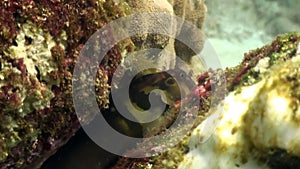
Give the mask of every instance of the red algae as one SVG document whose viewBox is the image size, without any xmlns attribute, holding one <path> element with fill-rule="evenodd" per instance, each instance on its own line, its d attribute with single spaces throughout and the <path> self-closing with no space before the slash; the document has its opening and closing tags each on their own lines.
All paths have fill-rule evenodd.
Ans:
<svg viewBox="0 0 300 169">
<path fill-rule="evenodd" d="M 112 0 L 104 1 L 94 1 L 72 0 L 68 1 L 56 0 L 44 0 L 40 1 L 30 0 L 18 1 L 14 0 L 6 1 L 0 1 L 0 104 L 0 168 L 6 169 L 13 168 L 36 168 L 71 137 L 80 127 L 72 102 L 72 73 L 82 47 L 91 35 L 107 23 L 125 15 L 125 3 L 121 2 L 117 4 Z M 122 58 L 120 50 L 130 45 L 124 43 L 118 45 L 107 54 L 107 59 L 108 67 L 99 70 L 97 94 L 99 94 L 99 106 L 104 108 L 108 105 L 109 81 L 105 80 L 110 78 Z"/>
</svg>

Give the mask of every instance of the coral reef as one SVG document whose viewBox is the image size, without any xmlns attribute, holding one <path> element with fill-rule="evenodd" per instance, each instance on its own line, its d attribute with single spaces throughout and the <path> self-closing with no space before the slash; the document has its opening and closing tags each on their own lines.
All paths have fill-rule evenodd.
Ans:
<svg viewBox="0 0 300 169">
<path fill-rule="evenodd" d="M 6 169 L 13 168 L 35 168 L 40 166 L 43 161 L 58 149 L 62 145 L 78 130 L 80 126 L 74 111 L 72 100 L 72 88 L 71 84 L 73 68 L 80 50 L 85 42 L 94 32 L 105 24 L 117 18 L 125 15 L 128 9 L 127 5 L 122 2 L 117 3 L 111 0 L 105 1 L 71 1 L 63 2 L 54 0 L 50 1 L 35 1 L 31 0 L 21 1 L 0 1 L 0 61 L 0 103 L 1 107 L 0 112 L 0 168 Z M 105 108 L 109 102 L 107 93 L 108 87 L 108 80 L 117 65 L 121 60 L 120 50 L 130 45 L 124 43 L 113 48 L 111 52 L 106 56 L 106 61 L 111 65 L 115 65 L 104 71 L 100 68 L 98 79 L 98 99 L 100 107 Z"/>
<path fill-rule="evenodd" d="M 204 123 L 200 123 L 210 115 L 203 117 L 209 108 L 205 108 L 210 106 L 209 101 L 209 92 L 206 95 L 207 102 L 202 105 L 204 106 L 199 113 L 199 121 L 195 124 L 201 124 L 194 129 L 192 133 L 171 149 L 164 153 L 151 158 L 137 159 L 121 158 L 114 168 L 225 168 L 233 168 L 237 167 L 248 168 L 295 168 L 299 167 L 297 160 L 299 157 L 299 141 L 298 136 L 299 126 L 297 123 L 299 107 L 299 83 L 300 33 L 291 33 L 278 36 L 271 44 L 255 50 L 246 53 L 241 64 L 235 67 L 226 69 L 227 88 L 228 94 L 224 101 L 220 102 L 224 107 L 224 111 L 215 113 L 219 114 L 220 120 L 215 132 L 209 140 L 204 143 L 200 142 L 205 135 L 202 130 Z M 205 86 L 209 80 L 209 76 L 206 73 L 199 77 L 199 86 Z M 208 88 L 199 93 L 203 94 L 211 89 Z"/>
<path fill-rule="evenodd" d="M 243 87 L 237 88 L 229 94 L 222 103 L 224 106 L 224 110 L 220 115 L 220 122 L 211 138 L 206 142 L 200 145 L 199 140 L 202 136 L 201 129 L 201 125 L 196 128 L 192 134 L 189 144 L 190 149 L 185 158 L 178 168 L 277 168 L 299 168 L 299 161 L 300 156 L 299 151 L 299 126 L 298 122 L 299 114 L 299 74 L 300 57 L 298 49 L 300 44 L 299 33 L 279 37 L 272 45 L 256 50 L 256 56 L 261 56 L 255 67 L 249 69 L 248 72 L 259 72 L 255 79 L 250 85 L 248 79 L 244 80 L 240 83 Z M 244 63 L 247 59 L 249 65 L 251 60 L 256 58 L 248 56 L 247 54 Z M 273 49 L 273 52 L 267 53 L 267 49 Z M 260 64 L 260 62 L 267 62 L 267 64 Z M 249 75 L 245 75 L 242 77 L 249 77 Z M 278 56 L 275 60 L 274 55 Z"/>
<path fill-rule="evenodd" d="M 190 1 L 186 4 L 179 0 L 156 2 L 148 1 L 90 0 L 86 1 L 80 0 L 63 1 L 59 0 L 42 1 L 30 0 L 21 1 L 11 0 L 0 1 L 0 106 L 0 168 L 37 168 L 60 147 L 68 141 L 80 127 L 74 111 L 72 100 L 72 71 L 82 48 L 91 35 L 104 25 L 113 20 L 132 13 L 143 12 L 165 12 L 169 14 L 174 14 L 190 21 L 201 28 L 204 18 L 205 8 L 204 1 Z M 127 39 L 113 47 L 104 58 L 100 64 L 97 74 L 95 90 L 97 94 L 97 101 L 101 110 L 110 107 L 109 92 L 113 73 L 124 57 L 123 54 L 130 51 L 153 47 L 161 49 L 166 49 L 174 53 L 185 50 L 186 46 L 180 45 L 172 39 L 159 35 L 143 35 Z M 193 41 L 199 52 L 202 48 L 203 35 L 197 35 L 198 38 Z M 196 53 L 186 50 L 185 60 L 189 61 Z M 155 62 L 162 64 L 161 59 L 175 62 L 175 59 L 161 57 Z M 178 36 L 188 31 L 177 28 Z M 88 63 L 90 58 L 83 56 L 80 61 Z M 176 63 L 172 63 L 167 68 L 174 67 Z M 201 15 L 195 15 L 199 11 Z M 149 23 L 147 20 L 142 23 Z M 191 39 L 195 35 L 190 35 Z"/>
<path fill-rule="evenodd" d="M 253 50 L 245 54 L 243 59 L 241 63 L 237 66 L 226 70 L 227 74 L 227 79 L 229 91 L 237 90 L 238 86 L 244 86 L 253 84 L 261 79 L 260 74 L 264 74 L 265 70 L 269 68 L 274 65 L 280 64 L 294 57 L 297 50 L 298 45 L 299 41 L 299 33 L 291 33 L 283 35 L 277 37 L 271 44 L 255 50 Z"/>
<path fill-rule="evenodd" d="M 203 0 L 194 0 L 190 1 L 172 0 L 158 2 L 141 0 L 132 1 L 110 0 L 103 1 L 99 0 L 72 0 L 68 1 L 54 0 L 46 1 L 26 0 L 22 1 L 10 0 L 0 1 L 0 138 L 0 168 L 37 168 L 62 145 L 66 143 L 80 127 L 74 111 L 72 100 L 72 71 L 84 44 L 95 31 L 111 21 L 131 13 L 146 12 L 163 12 L 176 15 L 191 22 L 201 29 L 203 24 L 206 8 Z M 166 152 L 153 158 L 137 159 L 121 158 L 114 168 L 171 168 L 192 166 L 205 168 L 205 158 L 209 157 L 204 153 L 212 153 L 211 147 L 216 147 L 216 151 L 220 153 L 218 158 L 232 168 L 236 166 L 258 166 L 268 168 L 298 168 L 299 146 L 296 139 L 298 129 L 297 122 L 299 107 L 299 69 L 299 60 L 295 59 L 289 61 L 298 54 L 300 38 L 299 32 L 280 36 L 271 44 L 247 53 L 239 66 L 226 69 L 227 91 L 230 92 L 223 103 L 226 111 L 222 114 L 222 121 L 213 138 L 206 143 L 199 145 L 202 133 L 195 131 L 191 133 L 173 148 Z M 188 36 L 197 51 L 193 51 L 179 41 L 160 35 L 139 35 L 118 44 L 111 49 L 100 64 L 97 74 L 95 90 L 99 107 L 112 114 L 111 110 L 113 106 L 109 99 L 112 77 L 116 68 L 122 61 L 124 53 L 147 48 L 153 48 L 166 49 L 191 65 L 193 56 L 203 48 L 203 34 L 194 34 L 189 28 L 181 29 L 179 26 L 176 30 L 176 36 Z M 210 96 L 211 84 L 216 82 L 208 77 L 212 72 L 206 72 L 198 78 L 198 87 L 190 94 L 201 98 L 199 116 L 194 126 L 195 128 L 204 120 L 210 106 Z M 166 116 L 162 120 L 165 124 L 148 133 L 148 136 L 154 135 L 163 130 L 173 121 L 177 114 L 180 103 L 192 101 L 188 99 L 174 102 L 166 112 Z M 156 64 L 169 68 L 179 67 L 174 57 L 159 57 L 154 59 L 151 64 Z M 231 111 L 236 103 L 240 103 L 244 110 L 236 113 Z M 195 163 L 189 158 L 194 155 L 204 161 L 200 164 Z M 266 109 L 279 102 L 283 104 L 279 109 Z M 232 122 L 232 112 L 237 121 L 228 127 L 227 123 Z M 296 14 L 290 13 L 293 20 L 299 20 Z M 88 57 L 84 57 L 79 61 L 90 62 Z M 265 136 L 266 128 L 271 128 L 270 132 Z M 233 160 L 227 158 L 231 156 L 239 157 Z M 146 24 L 155 24 L 148 21 L 141 21 Z M 133 150 L 127 153 L 140 153 Z M 256 10 L 260 13 L 259 3 Z M 156 74 L 152 74 L 155 78 L 159 78 Z M 169 65 L 163 65 L 167 60 Z M 229 149 L 234 144 L 238 146 Z M 141 25 L 132 25 L 133 28 Z M 124 128 L 124 133 L 129 132 Z M 224 98 L 220 96 L 219 101 Z M 287 6 L 291 4 L 281 4 Z"/>
</svg>

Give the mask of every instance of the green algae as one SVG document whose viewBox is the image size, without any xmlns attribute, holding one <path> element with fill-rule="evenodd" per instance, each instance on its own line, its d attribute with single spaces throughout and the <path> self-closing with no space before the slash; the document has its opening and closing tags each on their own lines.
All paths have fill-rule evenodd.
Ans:
<svg viewBox="0 0 300 169">
<path fill-rule="evenodd" d="M 228 75 L 227 78 L 227 82 L 229 82 L 228 91 L 232 91 L 242 86 L 248 86 L 258 82 L 262 78 L 264 73 L 259 71 L 258 65 L 259 61 L 266 57 L 269 58 L 267 64 L 264 69 L 267 69 L 274 65 L 280 64 L 293 57 L 296 53 L 298 45 L 300 41 L 300 32 L 295 32 L 291 33 L 280 35 L 270 44 L 264 46 L 264 47 L 253 50 L 245 54 L 243 60 L 240 65 L 226 70 Z"/>
</svg>

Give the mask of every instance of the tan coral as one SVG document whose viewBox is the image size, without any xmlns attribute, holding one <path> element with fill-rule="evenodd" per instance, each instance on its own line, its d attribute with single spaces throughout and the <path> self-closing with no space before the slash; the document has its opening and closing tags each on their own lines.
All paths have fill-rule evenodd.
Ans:
<svg viewBox="0 0 300 169">
<path fill-rule="evenodd" d="M 157 12 L 152 17 L 157 18 L 154 20 L 149 20 L 148 17 L 143 18 L 139 18 L 136 22 L 132 22 L 132 28 L 134 32 L 137 28 L 143 30 L 147 30 L 153 27 L 157 26 L 161 27 L 164 26 L 166 27 L 161 29 L 169 29 L 173 36 L 188 40 L 190 44 L 184 44 L 175 38 L 175 39 L 166 36 L 154 34 L 151 35 L 147 34 L 134 36 L 131 38 L 135 44 L 137 49 L 158 48 L 163 50 L 160 55 L 152 60 L 153 64 L 164 69 L 169 69 L 174 68 L 177 63 L 175 59 L 177 55 L 180 59 L 189 64 L 196 64 L 203 66 L 197 69 L 202 71 L 204 66 L 199 59 L 192 59 L 195 55 L 199 54 L 203 47 L 204 43 L 204 35 L 196 33 L 198 31 L 193 31 L 191 27 L 183 26 L 184 22 L 189 22 L 197 28 L 201 30 L 203 25 L 204 20 L 206 11 L 204 0 L 197 0 L 189 1 L 177 0 L 173 1 L 161 0 L 162 1 L 154 0 L 149 1 L 143 0 L 138 0 L 136 1 L 127 1 L 128 5 L 133 8 L 132 13 L 138 14 L 148 12 Z M 159 13 L 163 13 L 176 16 L 182 18 L 183 22 L 177 23 L 178 20 L 171 18 L 171 20 L 162 19 L 159 15 Z M 190 49 L 196 49 L 194 51 Z"/>
</svg>

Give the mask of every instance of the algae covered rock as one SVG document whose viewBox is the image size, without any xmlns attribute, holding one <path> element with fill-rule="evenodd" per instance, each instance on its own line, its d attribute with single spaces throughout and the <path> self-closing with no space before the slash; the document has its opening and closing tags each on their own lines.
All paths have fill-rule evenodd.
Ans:
<svg viewBox="0 0 300 169">
<path fill-rule="evenodd" d="M 181 141 L 178 145 L 164 153 L 148 159 L 121 159 L 121 163 L 114 167 L 122 166 L 135 168 L 139 167 L 144 168 L 204 168 L 262 168 L 267 169 L 290 168 L 299 168 L 300 149 L 299 134 L 300 125 L 298 121 L 299 115 L 299 97 L 300 33 L 290 33 L 279 36 L 270 44 L 258 49 L 246 53 L 241 64 L 235 67 L 226 69 L 227 89 L 228 93 L 224 100 L 219 103 L 213 112 L 204 117 L 198 116 L 201 120 L 189 136 Z M 204 131 L 208 119 L 217 115 L 216 128 L 208 140 L 202 141 L 212 133 Z M 208 81 L 201 77 L 208 77 L 204 75 L 199 77 L 199 86 Z M 209 110 L 204 108 L 202 111 Z"/>
<path fill-rule="evenodd" d="M 74 111 L 72 100 L 72 72 L 81 48 L 87 39 L 102 26 L 112 20 L 125 15 L 128 9 L 126 4 L 119 1 L 119 4 L 113 1 L 70 1 L 66 2 L 56 1 L 13 1 L 0 1 L 0 20 L 1 24 L 0 35 L 0 106 L 0 168 L 34 168 L 40 166 L 44 160 L 52 154 L 62 145 L 78 130 L 80 126 Z M 100 107 L 105 107 L 108 103 L 108 95 L 106 91 L 109 87 L 103 87 L 98 90 Z M 107 60 L 116 64 L 120 62 L 121 56 L 119 48 L 127 45 L 118 45 L 114 50 L 119 52 L 110 53 Z M 98 77 L 100 86 L 104 86 L 108 85 L 106 80 L 102 80 L 110 76 L 106 71 L 103 75 Z"/>
<path fill-rule="evenodd" d="M 74 108 L 72 97 L 72 73 L 82 48 L 91 35 L 106 24 L 114 20 L 133 13 L 146 12 L 162 12 L 181 17 L 188 20 L 201 29 L 205 11 L 204 1 L 191 1 L 187 3 L 183 1 L 150 1 L 90 0 L 86 1 L 80 0 L 62 1 L 58 0 L 44 1 L 36 1 L 32 0 L 20 1 L 0 1 L 0 113 L 0 168 L 37 168 L 60 147 L 68 141 L 80 127 Z M 98 68 L 95 88 L 98 105 L 102 109 L 107 109 L 111 104 L 109 99 L 111 80 L 114 72 L 124 57 L 125 53 L 136 50 L 154 47 L 169 50 L 172 54 L 177 53 L 187 61 L 196 53 L 187 49 L 185 55 L 178 53 L 188 48 L 172 39 L 158 35 L 142 35 L 126 39 L 113 47 L 104 58 Z M 174 58 L 167 58 L 163 56 L 158 58 L 156 62 L 162 65 L 161 60 L 169 61 L 168 69 L 176 64 Z M 194 44 L 200 52 L 203 45 L 203 34 L 198 34 Z M 182 36 L 189 30 L 181 30 L 181 27 L 176 27 L 176 36 Z M 89 58 L 84 58 L 84 62 L 90 62 Z M 151 23 L 148 21 L 140 21 L 144 23 Z M 196 15 L 200 11 L 200 16 Z"/>
<path fill-rule="evenodd" d="M 299 131 L 300 127 L 298 123 L 299 113 L 299 56 L 283 64 L 272 67 L 261 81 L 253 85 L 241 88 L 239 93 L 233 92 L 228 95 L 223 102 L 224 110 L 220 114 L 220 121 L 213 135 L 207 142 L 200 144 L 198 140 L 202 138 L 201 125 L 192 133 L 189 145 L 190 150 L 183 161 L 178 168 L 233 168 L 237 167 L 242 168 L 298 168 L 299 164 L 296 159 L 299 159 L 299 150 L 300 146 L 299 137 Z M 279 161 L 276 157 L 280 154 L 282 161 Z"/>
<path fill-rule="evenodd" d="M 298 121 L 299 99 L 299 48 L 300 42 L 299 33 L 293 33 L 279 36 L 272 44 L 245 54 L 245 57 L 241 65 L 228 71 L 228 75 L 236 74 L 235 78 L 228 78 L 229 84 L 229 91 L 231 91 L 222 103 L 224 110 L 221 112 L 216 112 L 220 118 L 214 133 L 209 140 L 204 143 L 199 142 L 204 135 L 201 124 L 196 128 L 191 135 L 189 142 L 189 152 L 184 156 L 184 160 L 180 163 L 178 168 L 298 168 L 300 164 L 296 161 L 300 158 L 298 150 L 300 148 L 299 135 L 299 131 L 300 127 Z"/>
</svg>

